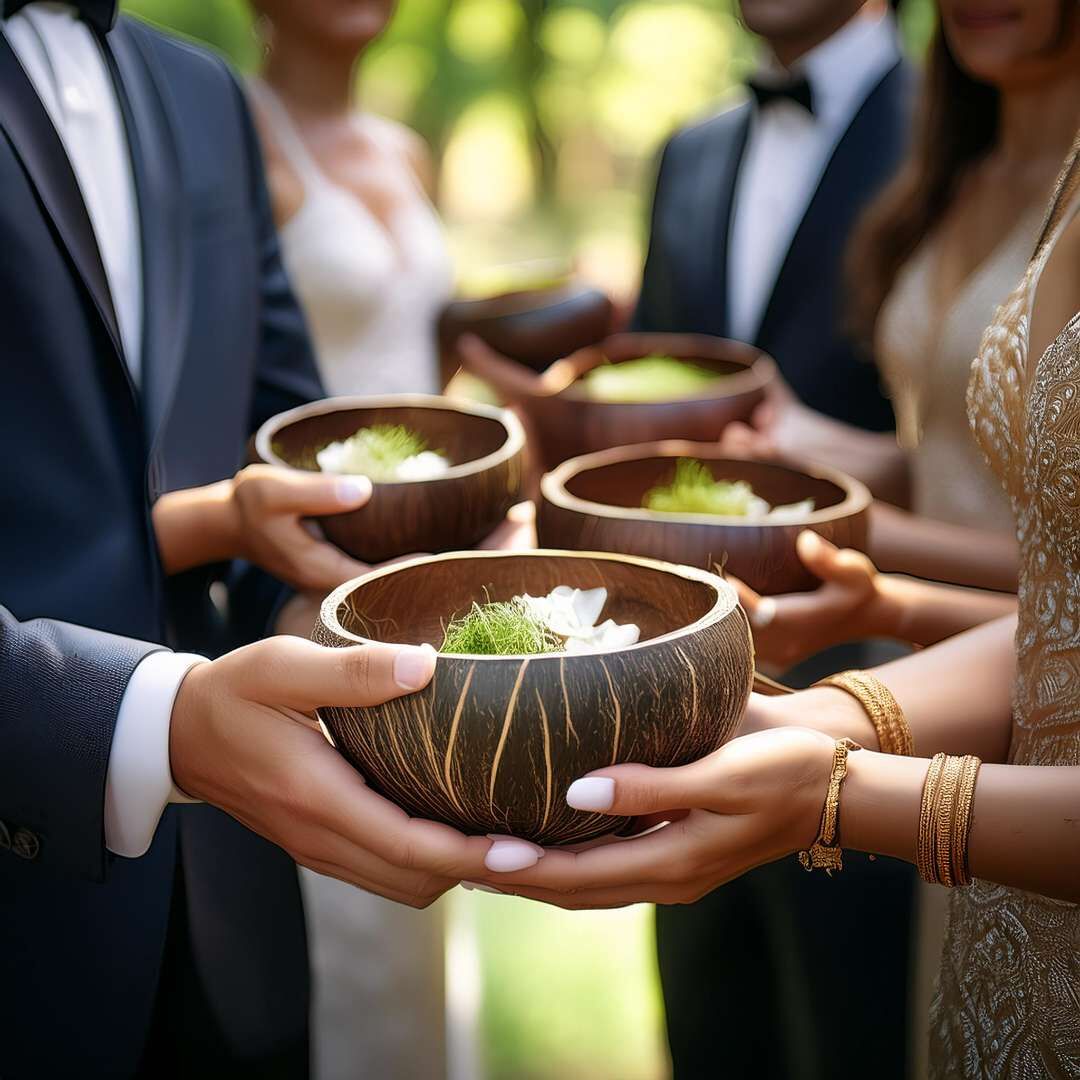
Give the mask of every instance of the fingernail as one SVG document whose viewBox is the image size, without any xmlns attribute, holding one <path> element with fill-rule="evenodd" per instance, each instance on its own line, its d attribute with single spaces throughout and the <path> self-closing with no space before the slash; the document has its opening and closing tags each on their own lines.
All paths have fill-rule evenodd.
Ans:
<svg viewBox="0 0 1080 1080">
<path fill-rule="evenodd" d="M 396 684 L 404 690 L 413 691 L 421 689 L 428 684 L 434 672 L 436 660 L 435 650 L 429 643 L 418 646 L 408 646 L 401 648 L 394 660 L 393 673 Z"/>
<path fill-rule="evenodd" d="M 759 601 L 754 611 L 750 616 L 750 622 L 755 629 L 766 629 L 775 618 L 777 611 L 776 601 L 771 597 L 763 597 Z"/>
<path fill-rule="evenodd" d="M 460 884 L 462 888 L 467 891 L 479 891 L 485 893 L 499 895 L 504 895 L 501 890 L 482 884 L 463 880 Z"/>
<path fill-rule="evenodd" d="M 335 491 L 338 501 L 345 506 L 354 507 L 367 501 L 372 493 L 372 483 L 368 477 L 360 475 L 339 476 L 335 481 Z"/>
<path fill-rule="evenodd" d="M 496 839 L 486 854 L 484 862 L 487 869 L 493 872 L 508 873 L 527 869 L 535 865 L 541 857 L 536 846 L 525 841 L 513 839 Z"/>
<path fill-rule="evenodd" d="M 566 792 L 566 801 L 569 806 L 577 810 L 600 812 L 609 810 L 613 806 L 615 791 L 615 780 L 607 777 L 588 777 L 575 781 Z"/>
</svg>

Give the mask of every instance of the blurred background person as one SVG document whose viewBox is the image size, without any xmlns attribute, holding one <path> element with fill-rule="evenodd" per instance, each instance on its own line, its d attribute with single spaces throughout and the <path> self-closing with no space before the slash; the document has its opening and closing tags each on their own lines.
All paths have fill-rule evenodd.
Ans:
<svg viewBox="0 0 1080 1080">
<path fill-rule="evenodd" d="M 844 251 L 859 214 L 892 176 L 905 150 L 915 75 L 903 59 L 889 5 L 859 0 L 741 0 L 741 18 L 769 47 L 765 60 L 749 81 L 750 101 L 676 134 L 664 149 L 657 179 L 647 261 L 633 326 L 642 330 L 708 333 L 750 342 L 773 356 L 793 393 L 815 409 L 850 424 L 891 432 L 894 417 L 872 364 L 845 324 Z M 909 867 L 885 860 L 856 866 L 838 889 L 811 879 L 790 861 L 763 867 L 688 907 L 657 908 L 658 949 L 675 1077 L 713 1075 L 718 1037 L 725 1047 L 725 1068 L 736 1076 L 862 1078 L 871 1054 L 882 1076 L 905 1076 L 908 1012 L 908 953 L 914 879 Z M 820 927 L 839 923 L 866 945 L 856 950 L 837 950 Z M 837 1013 L 859 1018 L 839 1041 L 820 1039 Z"/>
<path fill-rule="evenodd" d="M 441 224 L 433 205 L 434 171 L 427 145 L 418 134 L 401 124 L 358 107 L 355 94 L 358 67 L 368 46 L 383 32 L 395 9 L 395 0 L 252 0 L 256 31 L 264 50 L 259 74 L 249 81 L 266 157 L 271 194 L 287 269 L 308 317 L 322 379 L 330 394 L 437 393 L 441 384 L 435 326 L 440 311 L 452 294 L 453 272 Z"/>
<path fill-rule="evenodd" d="M 453 286 L 450 258 L 431 196 L 434 173 L 425 142 L 407 127 L 356 107 L 356 70 L 368 46 L 382 33 L 395 8 L 394 0 L 253 0 L 255 29 L 264 47 L 261 69 L 248 83 L 264 148 L 272 202 L 287 271 L 307 317 L 322 381 L 330 394 L 437 393 L 441 385 L 434 323 Z M 339 881 L 301 870 L 313 976 L 312 1075 L 323 1080 L 351 1080 L 358 1075 L 438 1078 L 445 1075 L 444 965 L 444 911 L 441 905 L 422 912 L 400 907 Z"/>
</svg>

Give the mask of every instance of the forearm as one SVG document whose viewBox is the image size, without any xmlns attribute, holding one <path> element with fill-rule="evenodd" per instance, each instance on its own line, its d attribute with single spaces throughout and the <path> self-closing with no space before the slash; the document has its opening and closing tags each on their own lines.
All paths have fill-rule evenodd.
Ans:
<svg viewBox="0 0 1080 1080">
<path fill-rule="evenodd" d="M 231 479 L 214 484 L 165 494 L 154 505 L 152 518 L 159 551 L 166 574 L 171 575 L 199 566 L 230 560 L 239 554 L 236 512 L 233 496 L 234 486 Z"/>
<path fill-rule="evenodd" d="M 876 579 L 877 600 L 873 607 L 873 624 L 869 628 L 870 634 L 890 637 L 916 645 L 929 646 L 988 622 L 1015 613 L 1017 600 L 1014 595 L 931 583 L 904 576 L 881 574 Z"/>
<path fill-rule="evenodd" d="M 913 575 L 918 577 L 978 588 L 1015 592 L 1017 587 L 1018 552 L 1013 535 L 952 525 L 920 517 L 881 503 L 874 503 L 870 513 L 869 555 L 880 570 Z"/>
<path fill-rule="evenodd" d="M 864 483 L 878 499 L 905 506 L 909 498 L 909 473 L 906 455 L 898 445 L 892 433 L 870 432 L 816 413 L 810 413 L 814 420 L 806 428 L 806 438 L 798 452 L 810 459 L 842 470 Z"/>
<path fill-rule="evenodd" d="M 1080 902 L 1080 767 L 1029 767 L 987 763 L 980 769 L 975 789 L 968 845 L 968 862 L 972 876 L 1073 902 Z M 842 790 L 840 825 L 843 847 L 915 861 L 922 793 L 929 762 L 924 758 L 901 758 L 861 752 L 849 755 L 848 775 Z"/>
</svg>

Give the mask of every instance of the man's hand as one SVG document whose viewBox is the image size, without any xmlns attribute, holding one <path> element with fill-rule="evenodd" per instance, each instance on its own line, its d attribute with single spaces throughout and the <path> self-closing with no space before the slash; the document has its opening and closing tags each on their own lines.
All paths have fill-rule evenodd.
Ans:
<svg viewBox="0 0 1080 1080">
<path fill-rule="evenodd" d="M 413 907 L 425 907 L 460 880 L 481 876 L 489 852 L 492 866 L 532 864 L 540 850 L 522 841 L 467 837 L 449 827 L 413 818 L 369 789 L 361 777 L 329 744 L 316 725 L 314 713 L 318 706 L 375 704 L 422 689 L 433 676 L 436 658 L 432 648 L 376 644 L 335 650 L 287 636 L 247 646 L 212 662 L 194 667 L 182 683 L 174 706 L 170 734 L 170 756 L 173 779 L 182 790 L 220 808 L 256 832 L 284 848 L 298 863 Z"/>
</svg>

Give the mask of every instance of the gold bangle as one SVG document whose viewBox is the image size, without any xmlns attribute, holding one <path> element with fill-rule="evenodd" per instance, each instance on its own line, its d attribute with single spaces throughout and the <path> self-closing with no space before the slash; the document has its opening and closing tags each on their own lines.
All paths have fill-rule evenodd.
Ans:
<svg viewBox="0 0 1080 1080">
<path fill-rule="evenodd" d="M 902 710 L 891 691 L 878 678 L 866 671 L 849 670 L 819 681 L 815 686 L 827 687 L 831 686 L 844 691 L 856 699 L 866 713 L 876 732 L 881 752 L 901 756 L 913 756 L 913 741 L 910 729 Z"/>
<path fill-rule="evenodd" d="M 919 874 L 928 883 L 933 884 L 937 882 L 933 856 L 933 846 L 934 802 L 937 796 L 938 784 L 946 757 L 945 753 L 939 753 L 931 760 L 924 783 L 920 811 L 919 830 L 917 840 L 916 863 Z"/>
<path fill-rule="evenodd" d="M 797 853 L 799 861 L 805 870 L 824 869 L 829 877 L 834 870 L 843 870 L 842 851 L 838 844 L 839 798 L 841 785 L 847 773 L 848 752 L 861 749 L 860 745 L 847 738 L 842 738 L 835 742 L 833 761 L 818 836 L 810 848 Z"/>
<path fill-rule="evenodd" d="M 937 880 L 945 886 L 951 888 L 954 884 L 952 869 L 952 843 L 954 824 L 954 812 L 963 759 L 959 757 L 951 756 L 946 758 L 939 785 L 939 797 L 936 803 L 936 818 L 933 834 L 935 849 L 935 863 Z"/>
<path fill-rule="evenodd" d="M 967 886 L 971 884 L 971 878 L 968 862 L 968 843 L 975 788 L 981 760 L 973 755 L 966 755 L 963 760 L 957 800 L 956 818 L 953 831 L 952 854 L 952 865 L 955 884 L 959 886 Z"/>
</svg>

